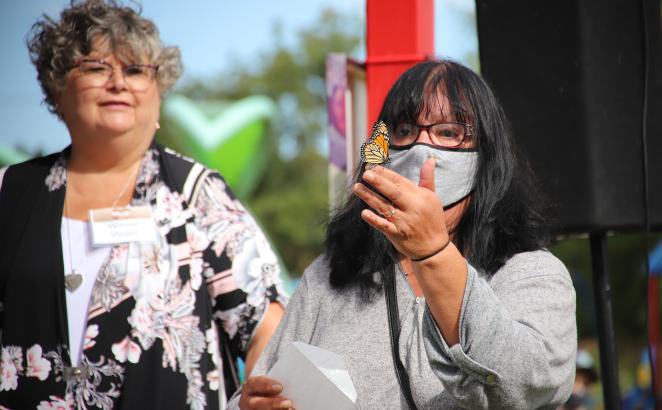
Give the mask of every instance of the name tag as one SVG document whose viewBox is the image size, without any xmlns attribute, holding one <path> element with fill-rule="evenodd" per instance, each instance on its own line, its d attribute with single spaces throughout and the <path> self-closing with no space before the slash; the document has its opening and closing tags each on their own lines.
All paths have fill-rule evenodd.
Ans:
<svg viewBox="0 0 662 410">
<path fill-rule="evenodd" d="M 152 217 L 150 206 L 139 206 L 135 207 L 94 209 L 89 211 L 89 219 L 93 244 L 97 246 L 131 242 L 155 242 L 157 239 L 157 229 Z"/>
</svg>

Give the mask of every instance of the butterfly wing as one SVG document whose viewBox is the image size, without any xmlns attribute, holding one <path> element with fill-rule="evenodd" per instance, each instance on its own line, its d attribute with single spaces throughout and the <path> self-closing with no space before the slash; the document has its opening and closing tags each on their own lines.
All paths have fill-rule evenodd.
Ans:
<svg viewBox="0 0 662 410">
<path fill-rule="evenodd" d="M 382 147 L 378 144 L 371 140 L 364 143 L 361 150 L 361 156 L 364 162 L 374 165 L 378 165 L 386 163 L 388 159 L 387 154 Z"/>
<path fill-rule="evenodd" d="M 363 161 L 373 166 L 385 164 L 389 162 L 388 151 L 389 140 L 388 135 L 388 130 L 385 124 L 381 120 L 374 125 L 372 134 L 368 141 L 364 142 L 361 147 L 361 156 Z"/>
<path fill-rule="evenodd" d="M 384 134 L 380 134 L 374 139 L 374 143 L 378 145 L 386 158 L 387 156 L 388 158 L 389 142 L 388 136 Z"/>
</svg>

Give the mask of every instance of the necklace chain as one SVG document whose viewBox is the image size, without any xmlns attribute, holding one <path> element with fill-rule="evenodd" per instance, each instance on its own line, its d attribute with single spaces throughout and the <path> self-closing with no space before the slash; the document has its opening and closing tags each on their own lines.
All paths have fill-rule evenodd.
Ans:
<svg viewBox="0 0 662 410">
<path fill-rule="evenodd" d="M 70 229 L 70 222 L 69 220 L 71 215 L 69 211 L 69 204 L 65 193 L 64 207 L 67 215 L 65 219 L 67 234 L 68 254 L 69 257 L 70 273 L 65 275 L 65 287 L 72 292 L 75 291 L 82 282 L 82 274 L 73 266 L 72 245 Z M 131 173 L 131 174 L 124 184 L 121 190 L 113 202 L 110 208 L 114 209 L 120 199 L 128 187 L 131 181 L 136 175 L 140 169 L 140 163 L 136 170 Z"/>
<path fill-rule="evenodd" d="M 70 217 L 68 206 L 68 202 L 65 194 L 65 204 L 64 204 L 67 215 L 65 219 L 66 226 L 67 232 L 67 240 L 69 259 L 69 267 L 70 273 L 67 275 L 65 275 L 65 281 L 67 276 L 76 274 L 76 270 L 73 265 L 73 262 L 71 244 L 70 223 L 69 221 Z"/>
<path fill-rule="evenodd" d="M 111 206 L 112 209 L 114 209 L 131 182 L 141 168 L 139 164 L 135 171 L 130 174 L 119 193 L 114 200 Z M 68 204 L 66 198 L 66 193 L 65 195 L 65 210 L 68 216 L 69 214 Z M 67 182 L 69 179 L 67 170 L 65 169 L 66 177 Z"/>
<path fill-rule="evenodd" d="M 129 185 L 131 181 L 136 175 L 138 172 L 140 168 L 140 164 L 139 164 L 135 171 L 134 170 L 124 184 L 120 192 L 110 207 L 114 209 L 117 203 L 125 192 Z"/>
</svg>

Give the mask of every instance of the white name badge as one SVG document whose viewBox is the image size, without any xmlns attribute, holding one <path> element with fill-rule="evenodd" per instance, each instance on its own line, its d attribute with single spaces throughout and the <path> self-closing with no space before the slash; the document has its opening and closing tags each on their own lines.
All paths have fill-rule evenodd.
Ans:
<svg viewBox="0 0 662 410">
<path fill-rule="evenodd" d="M 89 219 L 92 236 L 93 245 L 105 245 L 132 242 L 153 242 L 157 240 L 157 229 L 152 217 L 150 206 L 139 206 L 137 207 L 113 208 L 94 209 L 89 211 Z"/>
</svg>

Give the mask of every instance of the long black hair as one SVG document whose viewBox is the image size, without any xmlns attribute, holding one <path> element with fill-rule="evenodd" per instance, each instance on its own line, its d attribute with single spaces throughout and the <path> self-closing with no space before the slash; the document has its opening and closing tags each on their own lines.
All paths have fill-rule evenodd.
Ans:
<svg viewBox="0 0 662 410">
<path fill-rule="evenodd" d="M 481 77 L 465 66 L 449 60 L 421 62 L 402 74 L 386 96 L 379 119 L 391 127 L 401 122 L 416 123 L 422 111 L 438 108 L 438 94 L 443 93 L 450 104 L 451 114 L 473 125 L 473 136 L 479 157 L 474 188 L 470 202 L 455 231 L 454 243 L 471 265 L 488 274 L 496 272 L 513 254 L 543 248 L 549 243 L 550 235 L 544 203 L 533 181 L 531 170 L 513 146 L 510 127 L 502 108 L 489 86 Z M 358 285 L 363 300 L 369 300 L 381 289 L 384 277 L 393 274 L 398 254 L 385 236 L 362 220 L 359 213 L 368 206 L 355 196 L 351 194 L 346 203 L 333 214 L 327 228 L 326 255 L 330 268 L 330 283 L 336 290 Z M 363 164 L 355 176 L 358 182 L 364 170 Z"/>
</svg>

